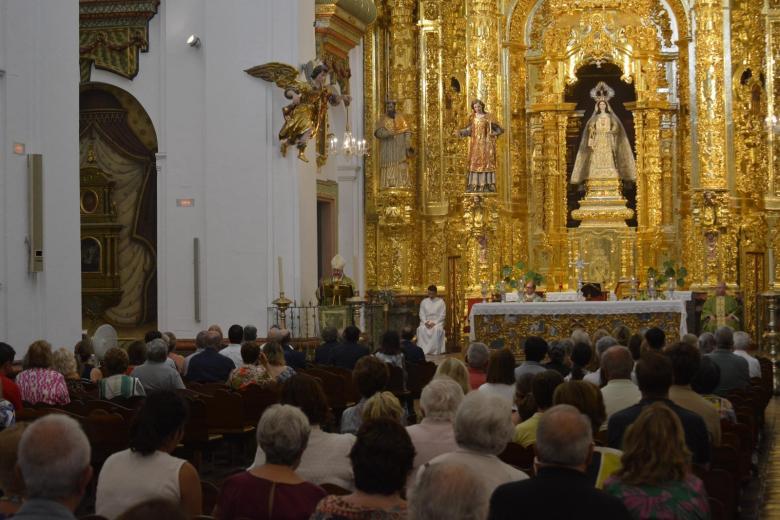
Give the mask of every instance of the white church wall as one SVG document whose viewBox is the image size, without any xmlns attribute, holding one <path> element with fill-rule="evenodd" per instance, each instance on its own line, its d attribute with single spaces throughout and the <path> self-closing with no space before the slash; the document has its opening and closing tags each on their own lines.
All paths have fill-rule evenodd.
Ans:
<svg viewBox="0 0 780 520">
<path fill-rule="evenodd" d="M 79 194 L 78 169 L 78 53 L 78 0 L 0 0 L 0 69 L 5 71 L 0 80 L 0 242 L 0 341 L 11 343 L 20 358 L 35 339 L 46 339 L 56 346 L 73 346 L 80 338 L 81 331 Z M 28 254 L 25 240 L 28 235 L 27 166 L 26 156 L 14 153 L 14 143 L 24 144 L 25 153 L 43 154 L 44 199 L 44 272 L 35 274 L 28 273 Z"/>
<path fill-rule="evenodd" d="M 282 122 L 281 107 L 288 102 L 276 86 L 245 74 L 244 69 L 267 62 L 276 61 L 299 65 L 314 57 L 314 1 L 306 0 L 292 2 L 236 0 L 228 3 L 199 0 L 166 0 L 150 24 L 150 52 L 141 54 L 139 75 L 131 81 L 102 71 L 94 71 L 91 79 L 116 85 L 134 95 L 148 111 L 158 135 L 158 300 L 160 328 L 188 338 L 209 324 L 254 323 L 263 331 L 267 325 L 266 309 L 279 292 L 277 256 L 284 258 L 284 287 L 288 297 L 299 302 L 313 300 L 317 279 L 316 250 L 316 173 L 314 145 L 308 148 L 309 165 L 297 160 L 293 150 L 285 159 L 279 154 L 277 134 Z M 200 239 L 200 323 L 194 319 L 193 238 Z M 195 49 L 184 44 L 190 33 L 201 37 L 201 47 Z M 176 207 L 176 199 L 193 198 L 193 207 Z"/>
<path fill-rule="evenodd" d="M 362 271 L 364 246 L 363 241 L 364 231 L 363 202 L 363 182 L 364 160 L 336 155 L 331 157 L 318 173 L 320 179 L 338 182 L 338 243 L 336 249 L 346 261 L 345 271 L 355 282 L 359 291 L 364 295 L 364 282 Z M 372 129 L 363 129 L 363 50 L 361 44 L 349 52 L 351 74 L 350 85 L 352 100 L 349 109 L 349 118 L 352 135 L 359 139 L 366 139 L 370 146 Z M 341 142 L 346 128 L 347 112 L 342 105 L 331 109 L 330 130 Z"/>
</svg>

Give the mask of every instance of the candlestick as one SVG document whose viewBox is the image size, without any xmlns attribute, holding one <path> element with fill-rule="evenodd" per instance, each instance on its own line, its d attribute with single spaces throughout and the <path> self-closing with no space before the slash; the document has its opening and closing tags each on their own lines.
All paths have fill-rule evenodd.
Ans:
<svg viewBox="0 0 780 520">
<path fill-rule="evenodd" d="M 278 263 L 278 269 L 279 285 L 279 289 L 280 293 L 284 293 L 283 276 L 283 269 L 282 258 L 283 257 L 279 256 L 277 257 Z"/>
</svg>

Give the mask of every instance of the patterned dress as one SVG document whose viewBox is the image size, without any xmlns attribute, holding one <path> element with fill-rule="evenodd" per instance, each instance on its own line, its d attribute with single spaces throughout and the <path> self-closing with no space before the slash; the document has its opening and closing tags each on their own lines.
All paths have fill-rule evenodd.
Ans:
<svg viewBox="0 0 780 520">
<path fill-rule="evenodd" d="M 22 400 L 32 404 L 43 403 L 49 405 L 62 405 L 70 403 L 70 399 L 67 385 L 64 377 L 60 372 L 45 368 L 32 368 L 22 371 L 16 378 L 16 382 L 20 390 Z"/>
<path fill-rule="evenodd" d="M 339 496 L 333 495 L 329 495 L 319 502 L 315 511 L 311 516 L 309 520 L 326 520 L 330 519 L 349 520 L 407 520 L 407 509 L 406 505 L 385 510 L 371 509 L 351 504 Z"/>
<path fill-rule="evenodd" d="M 4 399 L 0 398 L 0 431 L 1 431 L 14 425 L 15 423 L 15 411 L 13 405 L 8 401 Z"/>
<path fill-rule="evenodd" d="M 604 491 L 622 500 L 632 517 L 638 519 L 679 520 L 704 520 L 710 518 L 710 513 L 707 495 L 702 481 L 693 474 L 688 474 L 683 481 L 674 481 L 658 486 L 636 486 L 623 484 L 619 477 L 611 477 L 604 483 Z"/>
<path fill-rule="evenodd" d="M 264 368 L 253 365 L 245 365 L 233 370 L 228 379 L 228 385 L 235 390 L 242 390 L 251 385 L 267 386 L 273 382 L 270 376 Z"/>
</svg>

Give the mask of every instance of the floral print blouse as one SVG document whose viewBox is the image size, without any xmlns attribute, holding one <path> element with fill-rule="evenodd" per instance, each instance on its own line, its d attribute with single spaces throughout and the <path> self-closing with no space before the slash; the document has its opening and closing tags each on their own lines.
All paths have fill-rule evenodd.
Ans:
<svg viewBox="0 0 780 520">
<path fill-rule="evenodd" d="M 45 368 L 33 368 L 22 371 L 16 378 L 16 383 L 20 390 L 22 400 L 33 404 L 42 403 L 50 405 L 62 405 L 70 403 L 69 391 L 64 376 L 59 372 Z"/>
<path fill-rule="evenodd" d="M 267 385 L 273 382 L 270 376 L 264 368 L 259 366 L 245 364 L 240 367 L 233 370 L 228 379 L 228 385 L 235 390 L 242 390 L 253 384 L 263 386 Z"/>
<path fill-rule="evenodd" d="M 709 519 L 710 515 L 708 497 L 702 481 L 693 474 L 688 474 L 683 481 L 671 481 L 658 486 L 643 485 L 639 486 L 623 484 L 619 477 L 611 477 L 604 483 L 604 491 L 622 500 L 632 517 L 636 519 L 657 519 L 662 520 L 671 519 L 690 520 Z"/>
</svg>

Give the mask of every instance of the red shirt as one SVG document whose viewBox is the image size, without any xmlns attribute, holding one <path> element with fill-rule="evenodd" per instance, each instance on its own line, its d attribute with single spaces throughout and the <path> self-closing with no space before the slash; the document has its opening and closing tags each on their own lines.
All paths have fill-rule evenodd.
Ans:
<svg viewBox="0 0 780 520">
<path fill-rule="evenodd" d="M 299 484 L 294 484 L 275 483 L 244 471 L 228 478 L 223 484 L 217 502 L 217 512 L 216 517 L 221 519 L 244 518 L 250 518 L 258 520 L 290 520 L 308 518 L 314 511 L 319 501 L 324 498 L 327 494 L 322 488 L 309 482 L 303 482 Z"/>
<path fill-rule="evenodd" d="M 486 382 L 486 372 L 481 370 L 474 369 L 471 367 L 467 367 L 469 374 L 469 380 L 470 386 L 472 390 L 477 389 Z"/>
<path fill-rule="evenodd" d="M 23 409 L 21 394 L 19 389 L 15 382 L 3 375 L 0 375 L 0 382 L 2 385 L 2 390 L 3 398 L 9 401 L 13 405 L 15 410 L 19 411 Z"/>
</svg>

